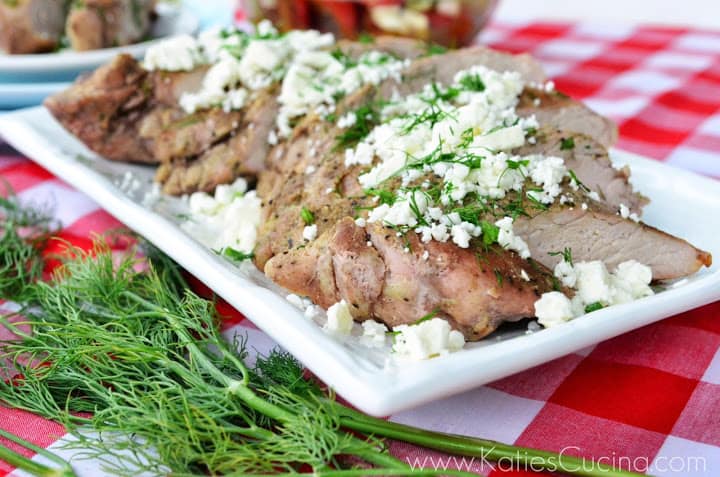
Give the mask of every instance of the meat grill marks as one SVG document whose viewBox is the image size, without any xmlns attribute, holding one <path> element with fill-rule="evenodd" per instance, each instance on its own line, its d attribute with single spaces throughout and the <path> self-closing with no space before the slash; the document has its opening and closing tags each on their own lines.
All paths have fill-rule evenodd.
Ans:
<svg viewBox="0 0 720 477">
<path fill-rule="evenodd" d="M 12 1 L 0 1 L 0 50 L 10 54 L 23 54 L 53 51 L 58 47 L 64 30 L 65 2 L 61 1 L 33 0 L 14 0 Z"/>
<path fill-rule="evenodd" d="M 130 44 L 139 41 L 148 34 L 154 15 L 156 0 L 85 0 L 81 2 L 70 2 L 63 0 L 5 0 L 0 3 L 0 49 L 10 54 L 24 54 L 50 52 L 60 48 L 64 34 L 71 48 L 78 51 L 83 51 Z"/>
</svg>

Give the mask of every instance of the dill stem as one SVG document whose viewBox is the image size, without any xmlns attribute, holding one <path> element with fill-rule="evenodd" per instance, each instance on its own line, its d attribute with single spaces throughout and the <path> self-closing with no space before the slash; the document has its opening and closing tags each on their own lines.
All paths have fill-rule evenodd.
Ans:
<svg viewBox="0 0 720 477">
<path fill-rule="evenodd" d="M 470 472 L 451 469 L 444 470 L 426 469 L 418 469 L 406 468 L 404 469 L 360 469 L 338 470 L 329 470 L 315 471 L 311 474 L 299 474 L 295 473 L 289 474 L 245 474 L 244 477 L 278 477 L 291 476 L 298 477 L 304 475 L 315 477 L 349 477 L 382 476 L 402 476 L 435 477 L 443 476 L 460 477 L 478 477 L 478 474 Z"/>
<path fill-rule="evenodd" d="M 467 457 L 478 457 L 492 461 L 502 460 L 532 469 L 541 468 L 550 471 L 560 471 L 568 474 L 589 477 L 637 477 L 643 474 L 616 468 L 588 460 L 567 455 L 517 446 L 513 446 L 493 441 L 426 430 L 367 416 L 359 412 L 331 401 L 327 401 L 337 408 L 340 415 L 340 423 L 342 427 L 372 435 L 395 439 L 433 449 Z"/>
<path fill-rule="evenodd" d="M 75 473 L 67 462 L 56 455 L 17 436 L 0 428 L 0 437 L 4 438 L 38 454 L 57 464 L 59 468 L 55 469 L 48 467 L 18 453 L 0 444 L 0 459 L 17 468 L 28 472 L 39 477 L 75 477 Z"/>
<path fill-rule="evenodd" d="M 168 310 L 156 305 L 141 297 L 131 292 L 123 292 L 124 296 L 147 308 L 156 312 L 170 323 L 174 330 L 184 341 L 189 353 L 194 360 L 232 394 L 237 396 L 253 409 L 275 420 L 282 422 L 289 422 L 294 418 L 290 412 L 259 397 L 248 385 L 249 378 L 247 369 L 245 365 L 235 360 L 243 376 L 242 382 L 229 377 L 216 367 L 203 351 L 198 347 L 186 328 L 179 323 L 176 316 Z"/>
</svg>

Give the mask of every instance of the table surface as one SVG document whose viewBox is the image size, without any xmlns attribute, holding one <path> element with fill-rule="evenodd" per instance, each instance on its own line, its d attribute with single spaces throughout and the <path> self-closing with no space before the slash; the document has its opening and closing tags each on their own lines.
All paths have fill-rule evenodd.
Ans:
<svg viewBox="0 0 720 477">
<path fill-rule="evenodd" d="M 583 456 L 661 476 L 720 476 L 720 301 L 710 305 L 679 315 L 491 384 L 390 417 L 393 421 Z M 617 121 L 621 130 L 618 147 L 720 179 L 720 31 L 572 23 L 495 23 L 482 36 L 483 43 L 511 52 L 529 51 L 543 62 L 558 88 Z M 90 244 L 90 235 L 121 225 L 80 192 L 69 187 L 7 146 L 0 145 L 0 177 L 10 183 L 25 201 L 54 203 L 57 217 L 64 225 L 61 237 L 83 248 Z M 0 407 L 0 426 L 68 458 L 72 456 L 57 446 L 64 433 L 63 427 L 27 413 Z M 495 468 L 480 459 L 455 460 L 405 444 L 391 443 L 391 452 L 415 465 L 462 467 L 487 475 L 529 475 Z M 264 353 L 275 344 L 240 315 L 234 314 L 225 324 L 228 332 L 248 333 L 250 347 Z M 102 475 L 96 462 L 72 460 L 79 475 Z M 0 462 L 0 474 L 20 475 Z"/>
</svg>

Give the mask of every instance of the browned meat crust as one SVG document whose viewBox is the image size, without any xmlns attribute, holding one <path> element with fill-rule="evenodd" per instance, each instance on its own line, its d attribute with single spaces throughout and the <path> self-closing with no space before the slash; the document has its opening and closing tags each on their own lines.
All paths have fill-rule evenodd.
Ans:
<svg viewBox="0 0 720 477">
<path fill-rule="evenodd" d="M 134 162 L 155 162 L 147 141 L 141 138 L 139 132 L 140 121 L 145 115 L 151 96 L 151 83 L 147 74 L 133 58 L 127 55 L 120 55 L 107 65 L 100 68 L 90 75 L 80 79 L 67 90 L 47 98 L 44 104 L 61 124 L 90 148 L 107 159 Z"/>
<path fill-rule="evenodd" d="M 265 267 L 265 272 L 272 280 L 293 292 L 308 296 L 325 309 L 343 298 L 350 304 L 353 317 L 358 320 L 379 319 L 392 327 L 413 322 L 433 311 L 444 317 L 469 340 L 478 340 L 492 332 L 504 321 L 520 319 L 534 315 L 534 303 L 542 293 L 552 289 L 552 280 L 548 271 L 539 265 L 533 266 L 516 254 L 494 247 L 489 250 L 462 249 L 452 244 L 439 242 L 421 243 L 415 234 L 408 234 L 406 238 L 397 237 L 393 231 L 378 224 L 370 225 L 365 228 L 358 227 L 349 216 L 335 223 L 324 235 L 305 247 L 293 249 L 271 259 Z M 529 282 L 521 278 L 521 271 L 526 272 Z M 426 251 L 430 259 L 422 258 Z"/>
</svg>

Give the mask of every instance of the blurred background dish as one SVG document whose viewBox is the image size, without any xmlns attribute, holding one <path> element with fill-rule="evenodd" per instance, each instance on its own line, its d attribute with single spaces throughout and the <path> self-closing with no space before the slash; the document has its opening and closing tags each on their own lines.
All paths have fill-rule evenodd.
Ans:
<svg viewBox="0 0 720 477">
<path fill-rule="evenodd" d="M 196 32 L 199 25 L 193 14 L 184 7 L 167 3 L 160 3 L 157 7 L 157 18 L 153 24 L 150 34 L 150 40 L 125 46 L 107 48 L 85 51 L 63 50 L 50 53 L 28 54 L 0 54 L 0 83 L 14 82 L 63 81 L 73 80 L 79 73 L 91 70 L 104 63 L 120 53 L 128 53 L 137 57 L 143 56 L 147 48 L 164 37 L 180 34 L 192 34 Z"/>
<path fill-rule="evenodd" d="M 265 18 L 269 19 L 282 31 L 294 29 L 314 29 L 335 34 L 337 38 L 362 39 L 364 35 L 394 35 L 411 37 L 432 42 L 448 47 L 458 47 L 471 44 L 487 21 L 496 5 L 497 0 L 292 0 L 244 0 L 244 6 L 251 22 Z"/>
</svg>

